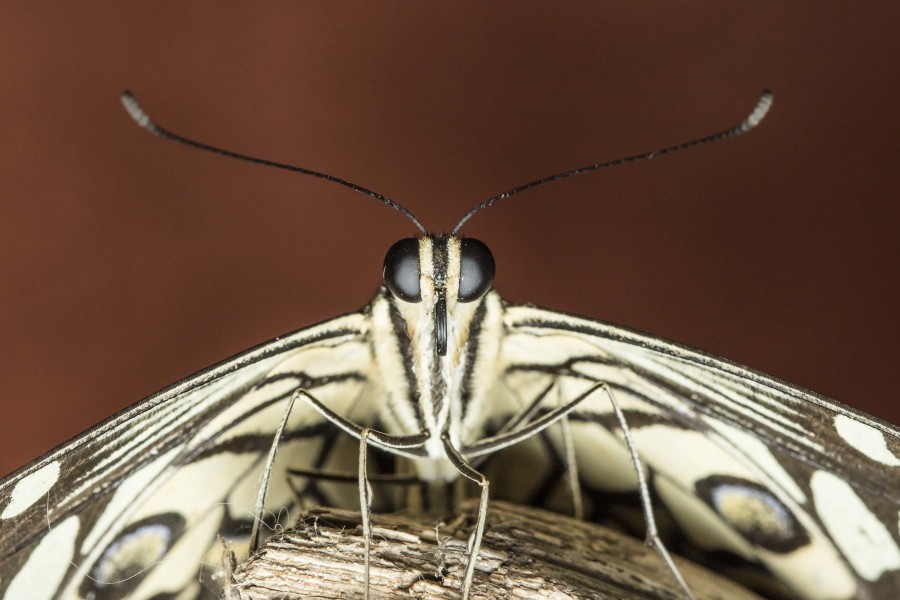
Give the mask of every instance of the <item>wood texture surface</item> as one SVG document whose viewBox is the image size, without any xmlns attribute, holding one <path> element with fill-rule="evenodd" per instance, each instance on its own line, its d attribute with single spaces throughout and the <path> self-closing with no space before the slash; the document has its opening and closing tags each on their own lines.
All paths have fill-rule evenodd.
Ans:
<svg viewBox="0 0 900 600">
<path fill-rule="evenodd" d="M 541 510 L 492 501 L 472 595 L 478 599 L 649 598 L 682 598 L 670 574 L 655 552 L 637 540 L 610 529 Z M 322 508 L 306 513 L 296 527 L 272 538 L 258 553 L 237 567 L 232 577 L 231 598 L 245 600 L 296 598 L 332 599 L 362 597 L 364 550 L 357 512 Z M 438 526 L 432 517 L 374 515 L 375 541 L 372 545 L 370 594 L 372 598 L 410 598 L 445 599 L 457 598 L 466 563 L 466 538 L 472 526 L 478 503 L 467 503 L 453 521 Z M 675 559 L 697 598 L 740 600 L 758 598 L 740 586 L 686 560 Z"/>
</svg>

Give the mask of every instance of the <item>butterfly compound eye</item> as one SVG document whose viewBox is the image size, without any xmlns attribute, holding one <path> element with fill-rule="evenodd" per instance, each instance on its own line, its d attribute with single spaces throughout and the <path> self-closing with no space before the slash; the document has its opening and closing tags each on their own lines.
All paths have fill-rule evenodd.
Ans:
<svg viewBox="0 0 900 600">
<path fill-rule="evenodd" d="M 406 238 L 397 242 L 387 251 L 384 262 L 383 278 L 386 286 L 397 298 L 409 302 L 421 301 L 420 284 L 419 253 L 418 254 L 419 242 L 414 238 Z"/>
<path fill-rule="evenodd" d="M 495 273 L 495 263 L 492 254 L 487 246 L 479 240 L 471 238 L 461 240 L 461 250 L 460 283 L 459 287 L 458 300 L 463 303 L 475 301 L 485 295 L 491 287 Z"/>
</svg>

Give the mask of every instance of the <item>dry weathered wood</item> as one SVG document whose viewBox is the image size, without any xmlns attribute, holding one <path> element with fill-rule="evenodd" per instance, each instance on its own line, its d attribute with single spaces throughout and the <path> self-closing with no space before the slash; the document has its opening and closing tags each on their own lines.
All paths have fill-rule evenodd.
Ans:
<svg viewBox="0 0 900 600">
<path fill-rule="evenodd" d="M 630 537 L 609 529 L 537 509 L 493 501 L 477 568 L 473 597 L 481 599 L 646 598 L 682 598 L 668 571 L 654 551 Z M 297 598 L 331 599 L 361 597 L 363 565 L 363 546 L 358 512 L 321 508 L 305 514 L 297 527 L 271 539 L 255 556 L 238 566 L 232 577 L 231 597 L 246 600 Z M 370 593 L 372 598 L 398 598 L 457 599 L 466 563 L 466 536 L 471 529 L 477 504 L 465 504 L 457 521 L 435 529 L 433 519 L 391 515 L 375 515 L 375 542 L 372 546 Z M 757 597 L 734 583 L 687 561 L 675 559 L 698 599 L 748 600 Z"/>
</svg>

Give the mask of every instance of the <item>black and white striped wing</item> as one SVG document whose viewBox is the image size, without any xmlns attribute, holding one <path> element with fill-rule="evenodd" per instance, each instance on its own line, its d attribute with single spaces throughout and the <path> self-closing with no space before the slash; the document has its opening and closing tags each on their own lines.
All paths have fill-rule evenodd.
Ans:
<svg viewBox="0 0 900 600">
<path fill-rule="evenodd" d="M 548 394 L 548 408 L 575 396 L 597 381 L 606 381 L 622 408 L 651 481 L 653 500 L 669 513 L 690 543 L 713 556 L 736 556 L 759 566 L 794 595 L 806 598 L 894 598 L 900 588 L 900 535 L 897 528 L 900 499 L 900 432 L 897 428 L 817 395 L 731 363 L 655 338 L 603 323 L 526 306 L 506 306 L 502 380 L 525 402 L 553 384 L 557 395 Z M 607 395 L 597 392 L 572 413 L 570 421 L 580 478 L 590 500 L 590 490 L 627 493 L 636 489 L 637 482 Z M 494 480 L 492 489 L 502 489 L 503 483 Z"/>
<path fill-rule="evenodd" d="M 161 391 L 67 443 L 0 482 L 0 599 L 34 598 L 218 597 L 216 582 L 209 577 L 221 570 L 222 538 L 231 541 L 238 557 L 246 552 L 256 499 L 267 453 L 291 395 L 299 388 L 311 389 L 322 402 L 362 423 L 372 418 L 370 371 L 367 313 L 361 312 L 338 318 L 267 343 Z M 278 454 L 292 457 L 291 467 L 329 467 L 335 431 L 312 410 L 296 404 Z M 283 464 L 277 460 L 267 503 L 270 524 L 287 521 L 286 511 L 297 508 L 297 496 L 288 487 Z"/>
</svg>

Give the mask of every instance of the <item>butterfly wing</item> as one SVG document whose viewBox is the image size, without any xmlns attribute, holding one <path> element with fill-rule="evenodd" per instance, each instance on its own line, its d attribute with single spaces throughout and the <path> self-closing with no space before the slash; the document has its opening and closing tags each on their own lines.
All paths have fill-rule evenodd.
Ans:
<svg viewBox="0 0 900 600">
<path fill-rule="evenodd" d="M 668 511 L 690 543 L 712 556 L 735 556 L 761 567 L 778 582 L 773 589 L 807 598 L 888 598 L 900 588 L 900 535 L 897 528 L 900 499 L 900 432 L 897 428 L 820 396 L 715 357 L 655 338 L 603 323 L 526 306 L 506 306 L 503 379 L 526 403 L 552 383 L 557 394 L 548 394 L 547 409 L 586 390 L 597 381 L 606 381 L 623 409 L 637 449 L 650 476 L 654 501 Z M 584 488 L 616 493 L 636 491 L 637 482 L 607 395 L 596 392 L 569 417 L 580 476 Z"/>
<path fill-rule="evenodd" d="M 256 496 L 267 455 L 291 394 L 300 387 L 312 391 L 322 402 L 362 423 L 374 417 L 366 394 L 373 393 L 368 336 L 368 314 L 363 312 L 347 315 L 269 342 L 161 391 L 77 437 L 0 482 L 0 598 L 144 598 L 189 592 L 187 597 L 217 596 L 217 585 L 207 576 L 221 570 L 221 538 L 232 541 L 238 556 L 246 550 Z M 296 403 L 278 454 L 293 457 L 291 466 L 312 467 L 327 465 L 334 442 L 333 430 L 315 412 Z M 267 502 L 271 522 L 296 506 L 296 495 L 287 487 L 283 461 L 277 461 Z"/>
<path fill-rule="evenodd" d="M 890 597 L 900 584 L 897 522 L 900 437 L 896 428 L 815 395 L 716 358 L 617 327 L 529 307 L 506 306 L 501 386 L 522 399 L 534 398 L 552 382 L 557 402 L 572 397 L 597 381 L 606 381 L 623 407 L 657 499 L 696 546 L 711 553 L 726 552 L 762 566 L 791 593 L 808 598 Z M 299 387 L 311 390 L 334 410 L 360 423 L 373 422 L 383 385 L 372 369 L 366 312 L 343 317 L 270 342 L 152 396 L 0 482 L 0 598 L 28 597 L 135 598 L 181 593 L 216 596 L 220 538 L 231 540 L 239 557 L 245 549 L 264 460 L 289 397 Z M 570 418 L 584 488 L 631 493 L 637 483 L 606 398 L 600 393 L 586 400 Z M 295 406 L 279 456 L 291 456 L 291 467 L 323 468 L 340 459 L 337 440 L 346 438 L 305 407 Z M 270 511 L 294 510 L 298 494 L 286 486 L 285 461 L 277 462 L 267 505 Z M 304 491 L 333 505 L 341 503 L 332 490 Z M 497 478 L 492 487 L 499 492 L 514 487 Z M 342 466 L 356 464 L 353 443 Z M 520 477 L 523 469 L 507 469 L 506 476 Z"/>
</svg>

